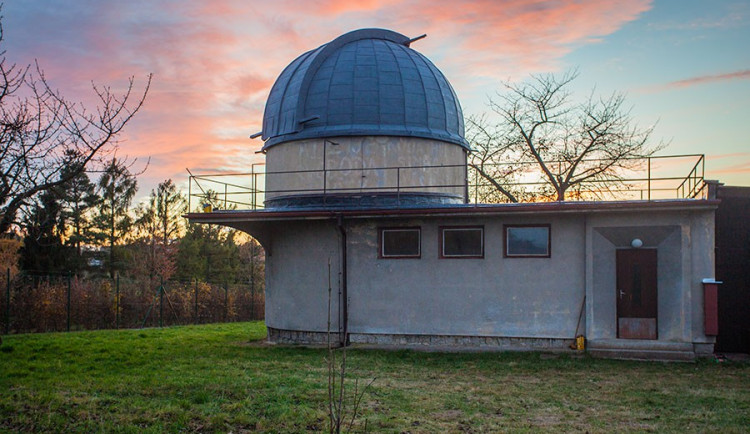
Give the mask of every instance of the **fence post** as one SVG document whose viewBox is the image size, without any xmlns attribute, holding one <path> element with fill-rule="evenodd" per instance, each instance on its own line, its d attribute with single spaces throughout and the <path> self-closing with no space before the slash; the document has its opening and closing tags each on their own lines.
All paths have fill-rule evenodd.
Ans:
<svg viewBox="0 0 750 434">
<path fill-rule="evenodd" d="M 224 307 L 224 322 L 227 322 L 228 310 L 228 284 L 225 280 L 224 287 L 225 292 Z"/>
<path fill-rule="evenodd" d="M 120 284 L 119 273 L 117 273 L 116 276 L 116 280 L 115 284 L 116 290 L 116 319 L 116 329 L 119 329 L 119 316 L 120 304 Z"/>
<path fill-rule="evenodd" d="M 70 332 L 71 312 L 71 273 L 72 272 L 68 271 L 67 276 L 67 327 L 67 332 Z"/>
<path fill-rule="evenodd" d="M 255 320 L 255 291 L 254 278 L 251 284 L 251 320 Z"/>
<path fill-rule="evenodd" d="M 8 335 L 10 330 L 10 280 L 11 282 L 10 275 L 10 266 L 7 269 L 7 276 L 6 297 L 6 301 L 5 324 L 5 334 Z"/>
<path fill-rule="evenodd" d="M 251 250 L 251 272 L 250 276 L 251 296 L 251 320 L 255 320 L 255 299 L 254 301 L 255 293 L 255 240 L 253 239 L 250 246 Z"/>
<path fill-rule="evenodd" d="M 196 277 L 195 280 L 194 301 L 194 322 L 197 326 L 198 322 L 198 280 Z"/>
<path fill-rule="evenodd" d="M 160 300 L 159 301 L 160 304 L 159 309 L 159 327 L 163 327 L 163 300 L 164 294 L 163 281 L 163 277 L 160 278 L 159 296 Z"/>
</svg>

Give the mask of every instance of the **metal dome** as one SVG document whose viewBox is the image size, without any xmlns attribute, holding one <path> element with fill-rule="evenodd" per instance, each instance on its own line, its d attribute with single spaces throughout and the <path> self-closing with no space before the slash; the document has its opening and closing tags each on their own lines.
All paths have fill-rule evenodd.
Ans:
<svg viewBox="0 0 750 434">
<path fill-rule="evenodd" d="M 264 112 L 262 137 L 265 142 L 263 149 L 288 141 L 321 137 L 378 135 L 415 137 L 439 140 L 470 148 L 464 137 L 464 122 L 461 108 L 454 91 L 444 75 L 424 56 L 409 47 L 411 40 L 406 36 L 385 29 L 362 29 L 347 33 L 324 45 L 301 55 L 285 68 L 272 88 Z"/>
</svg>

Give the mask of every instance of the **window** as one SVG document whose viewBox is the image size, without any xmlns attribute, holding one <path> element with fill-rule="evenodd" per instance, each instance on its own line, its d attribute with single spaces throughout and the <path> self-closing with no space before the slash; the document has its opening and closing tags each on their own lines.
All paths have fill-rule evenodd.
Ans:
<svg viewBox="0 0 750 434">
<path fill-rule="evenodd" d="M 380 248 L 379 256 L 382 258 L 417 258 L 421 257 L 421 230 L 418 228 L 381 228 L 379 240 Z"/>
<path fill-rule="evenodd" d="M 550 225 L 504 225 L 505 239 L 505 257 L 550 257 Z"/>
<path fill-rule="evenodd" d="M 440 253 L 441 258 L 484 258 L 483 227 L 479 226 L 475 227 L 440 227 L 440 244 L 441 248 Z"/>
</svg>

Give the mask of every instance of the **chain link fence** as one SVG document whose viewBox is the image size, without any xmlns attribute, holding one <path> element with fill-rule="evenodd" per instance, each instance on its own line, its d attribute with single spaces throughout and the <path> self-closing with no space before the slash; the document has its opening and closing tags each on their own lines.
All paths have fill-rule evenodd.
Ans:
<svg viewBox="0 0 750 434">
<path fill-rule="evenodd" d="M 200 281 L 196 280 L 187 282 L 153 279 L 142 279 L 87 277 L 70 274 L 35 274 L 23 273 L 13 276 L 8 269 L 3 278 L 3 293 L 0 299 L 0 313 L 3 319 L 2 330 L 5 334 L 123 328 L 134 328 L 258 320 L 264 319 L 264 284 L 239 284 Z"/>
</svg>

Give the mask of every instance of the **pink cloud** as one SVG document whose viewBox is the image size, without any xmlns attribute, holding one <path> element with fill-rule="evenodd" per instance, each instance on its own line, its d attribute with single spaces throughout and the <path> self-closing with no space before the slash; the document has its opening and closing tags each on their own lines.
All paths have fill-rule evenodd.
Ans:
<svg viewBox="0 0 750 434">
<path fill-rule="evenodd" d="M 726 81 L 744 79 L 750 79 L 750 69 L 744 70 L 728 73 L 700 76 L 671 82 L 664 86 L 666 88 L 684 88 L 709 83 Z"/>
<path fill-rule="evenodd" d="M 37 56 L 49 77 L 70 98 L 90 103 L 90 81 L 123 87 L 128 76 L 135 75 L 140 79 L 152 71 L 155 79 L 144 109 L 128 127 L 119 153 L 142 159 L 152 155 L 151 166 L 142 177 L 143 195 L 162 179 L 184 177 L 186 167 L 216 171 L 245 169 L 262 158 L 254 153 L 263 143 L 247 137 L 260 129 L 265 99 L 279 72 L 297 56 L 347 31 L 364 27 L 387 27 L 412 37 L 426 33 L 430 36 L 413 47 L 432 59 L 452 80 L 470 88 L 472 76 L 503 78 L 556 69 L 562 58 L 578 46 L 597 42 L 650 9 L 651 0 L 627 0 L 604 2 L 597 0 L 563 0 L 552 2 L 517 0 L 500 1 L 490 0 L 439 2 L 428 0 L 367 0 L 359 2 L 345 0 L 250 2 L 241 0 L 183 1 L 172 0 L 161 2 L 85 2 L 49 7 L 41 14 L 38 5 L 15 3 L 4 8 L 9 56 L 26 63 Z"/>
<path fill-rule="evenodd" d="M 735 72 L 698 76 L 674 81 L 664 84 L 662 84 L 647 86 L 635 90 L 640 93 L 655 93 L 670 90 L 687 88 L 706 84 L 738 80 L 743 80 L 750 79 L 750 70 L 740 70 Z"/>
</svg>

